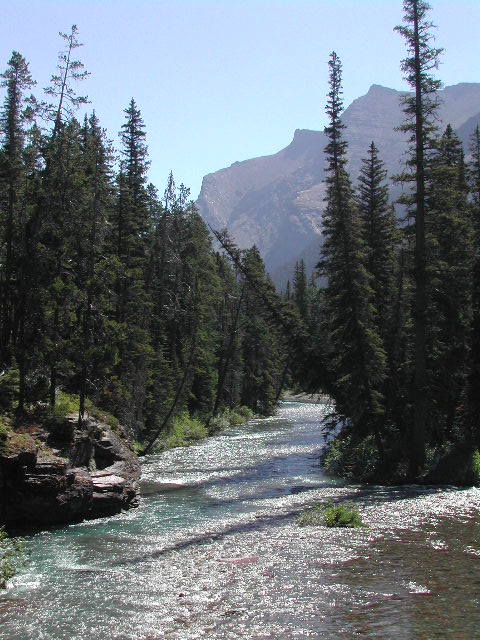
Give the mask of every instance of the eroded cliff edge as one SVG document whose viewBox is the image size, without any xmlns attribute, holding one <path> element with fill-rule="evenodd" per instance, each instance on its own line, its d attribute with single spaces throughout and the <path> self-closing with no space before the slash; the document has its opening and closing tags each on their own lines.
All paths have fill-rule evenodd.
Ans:
<svg viewBox="0 0 480 640">
<path fill-rule="evenodd" d="M 46 426 L 33 423 L 9 433 L 3 448 L 0 452 L 0 525 L 28 527 L 39 527 L 80 521 L 84 519 L 116 514 L 137 504 L 138 481 L 140 477 L 140 465 L 121 427 L 114 428 L 99 420 L 89 419 L 78 425 L 75 416 L 67 416 L 61 424 Z"/>
</svg>

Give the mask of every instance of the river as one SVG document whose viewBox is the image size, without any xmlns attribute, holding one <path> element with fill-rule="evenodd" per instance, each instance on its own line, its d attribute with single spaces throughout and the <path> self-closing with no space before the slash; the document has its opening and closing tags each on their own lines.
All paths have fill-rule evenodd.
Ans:
<svg viewBox="0 0 480 640">
<path fill-rule="evenodd" d="M 0 598 L 0 638 L 11 640 L 157 640 L 164 639 L 253 640 L 373 638 L 411 640 L 480 638 L 480 489 L 361 486 L 341 484 L 323 475 L 318 459 L 323 443 L 320 427 L 323 405 L 284 403 L 274 418 L 256 421 L 207 440 L 194 447 L 172 450 L 144 460 L 140 506 L 122 515 L 59 528 L 29 537 L 26 542 L 32 561 Z M 349 530 L 297 526 L 294 519 L 305 507 L 326 499 L 355 501 L 368 528 Z"/>
</svg>

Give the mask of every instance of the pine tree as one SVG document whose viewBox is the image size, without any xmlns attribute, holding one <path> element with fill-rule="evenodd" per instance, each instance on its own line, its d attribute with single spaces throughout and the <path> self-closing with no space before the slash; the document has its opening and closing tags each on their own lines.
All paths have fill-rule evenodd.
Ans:
<svg viewBox="0 0 480 640">
<path fill-rule="evenodd" d="M 358 192 L 357 203 L 364 230 L 365 250 L 365 264 L 370 280 L 370 284 L 372 291 L 372 303 L 377 313 L 378 331 L 382 337 L 385 349 L 391 332 L 391 317 L 395 286 L 395 275 L 399 237 L 395 216 L 392 208 L 389 204 L 388 187 L 386 183 L 386 177 L 387 173 L 381 160 L 374 142 L 369 147 L 367 158 L 362 160 L 362 166 L 358 180 Z"/>
<path fill-rule="evenodd" d="M 78 298 L 78 305 L 76 314 L 78 325 L 75 332 L 74 354 L 78 369 L 79 421 L 83 420 L 87 393 L 103 386 L 103 369 L 106 358 L 104 345 L 107 336 L 106 332 L 108 304 L 106 299 L 108 287 L 112 284 L 104 250 L 108 222 L 113 202 L 112 167 L 112 148 L 100 126 L 94 111 L 89 119 L 85 118 L 81 134 L 82 198 L 79 212 L 78 226 L 74 246 L 75 256 L 74 260 Z"/>
<path fill-rule="evenodd" d="M 436 441 L 443 442 L 445 437 L 451 439 L 455 419 L 464 392 L 467 367 L 469 335 L 471 322 L 472 228 L 467 196 L 467 187 L 462 145 L 449 124 L 438 142 L 436 152 L 430 163 L 428 175 L 428 186 L 429 196 L 426 223 L 428 257 L 427 280 L 427 378 L 429 391 L 428 398 L 428 423 Z"/>
<path fill-rule="evenodd" d="M 471 211 L 473 226 L 472 259 L 472 314 L 471 337 L 471 351 L 467 391 L 468 415 L 472 428 L 477 447 L 480 448 L 480 128 L 477 126 L 471 138 L 471 159 L 469 177 L 469 182 L 471 198 Z"/>
<path fill-rule="evenodd" d="M 303 259 L 296 261 L 293 282 L 293 298 L 298 309 L 300 316 L 303 321 L 307 322 L 309 317 L 309 310 L 308 287 L 306 274 L 305 263 Z"/>
<path fill-rule="evenodd" d="M 126 425 L 132 432 L 138 434 L 142 427 L 148 365 L 148 361 L 152 354 L 149 336 L 149 326 L 151 311 L 151 302 L 147 296 L 146 283 L 149 261 L 149 249 L 155 226 L 149 216 L 149 200 L 146 186 L 148 163 L 145 126 L 139 110 L 133 98 L 125 112 L 126 117 L 120 133 L 122 145 L 117 200 L 112 216 L 109 242 L 115 274 L 115 324 L 113 341 L 115 345 L 115 364 L 108 387 L 105 391 L 105 400 L 111 409 Z"/>
<path fill-rule="evenodd" d="M 25 177 L 27 173 L 24 160 L 24 154 L 27 142 L 27 128 L 32 122 L 37 107 L 34 98 L 26 93 L 36 84 L 32 79 L 27 62 L 18 52 L 13 52 L 6 71 L 0 76 L 2 80 L 0 86 L 6 88 L 6 95 L 0 117 L 0 132 L 2 143 L 0 158 L 0 314 L 0 366 L 8 365 L 13 353 L 12 341 L 16 332 L 14 328 L 14 313 L 19 304 L 18 277 L 23 255 L 25 226 L 24 213 L 26 209 Z"/>
<path fill-rule="evenodd" d="M 415 226 L 414 270 L 415 295 L 413 316 L 414 320 L 414 387 L 413 391 L 414 415 L 410 457 L 410 473 L 414 476 L 425 463 L 425 451 L 427 408 L 427 354 L 426 350 L 427 266 L 425 222 L 427 201 L 426 182 L 426 167 L 429 147 L 435 126 L 435 116 L 438 106 L 438 100 L 436 93 L 440 86 L 440 82 L 434 79 L 430 72 L 438 67 L 440 54 L 442 50 L 431 46 L 431 36 L 432 23 L 428 20 L 429 4 L 423 0 L 404 0 L 404 24 L 395 28 L 406 40 L 408 57 L 402 61 L 401 67 L 407 81 L 414 91 L 414 96 L 406 95 L 403 100 L 403 107 L 407 122 L 401 128 L 410 135 L 410 159 L 408 165 L 411 171 L 410 178 L 415 184 L 411 213 Z"/>
<path fill-rule="evenodd" d="M 370 429 L 374 432 L 379 453 L 383 458 L 383 446 L 380 433 L 380 418 L 384 410 L 381 392 L 385 374 L 385 356 L 378 333 L 375 328 L 375 311 L 370 302 L 372 294 L 365 266 L 366 255 L 361 220 L 347 171 L 347 144 L 342 136 L 344 125 L 341 120 L 342 103 L 341 62 L 334 51 L 329 59 L 330 88 L 326 110 L 330 123 L 325 131 L 329 141 L 325 150 L 328 163 L 326 206 L 323 218 L 324 242 L 319 267 L 323 276 L 327 277 L 325 318 L 334 359 L 333 363 L 335 398 L 338 412 L 350 420 L 353 425 L 365 433 Z"/>
</svg>

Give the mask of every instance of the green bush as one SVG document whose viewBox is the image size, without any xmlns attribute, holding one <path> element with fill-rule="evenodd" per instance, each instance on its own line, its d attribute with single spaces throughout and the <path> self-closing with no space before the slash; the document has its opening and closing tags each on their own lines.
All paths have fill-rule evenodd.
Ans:
<svg viewBox="0 0 480 640">
<path fill-rule="evenodd" d="M 88 398 L 85 402 L 85 408 L 89 415 L 96 420 L 104 423 L 111 427 L 113 431 L 117 431 L 119 428 L 119 421 L 116 417 L 92 404 L 92 402 Z"/>
<path fill-rule="evenodd" d="M 242 406 L 233 410 L 228 408 L 219 413 L 211 422 L 211 432 L 217 432 L 230 427 L 237 427 L 245 424 L 253 418 L 254 414 L 247 406 Z"/>
<path fill-rule="evenodd" d="M 79 397 L 75 395 L 65 393 L 61 391 L 57 391 L 55 401 L 55 406 L 46 408 L 46 420 L 51 423 L 60 424 L 64 421 L 66 416 L 70 414 L 79 414 Z"/>
<path fill-rule="evenodd" d="M 327 506 L 324 513 L 325 525 L 328 527 L 342 527 L 353 528 L 366 526 L 362 522 L 358 509 L 352 503 L 343 503 L 345 504 L 333 505 L 331 504 Z"/>
<path fill-rule="evenodd" d="M 254 416 L 254 414 L 252 410 L 248 407 L 243 405 L 234 411 L 239 414 L 247 421 L 251 420 Z"/>
<path fill-rule="evenodd" d="M 23 550 L 21 540 L 17 539 L 10 539 L 2 526 L 0 529 L 0 589 L 4 589 L 9 581 L 26 562 L 26 555 Z"/>
<path fill-rule="evenodd" d="M 0 418 L 0 454 L 4 453 L 6 451 L 7 447 L 8 436 L 11 431 L 11 427 L 10 429 L 9 425 L 2 421 L 2 418 Z"/>
<path fill-rule="evenodd" d="M 19 370 L 15 360 L 11 366 L 4 371 L 0 376 L 0 407 L 5 410 L 9 411 L 13 408 L 15 400 L 18 398 L 19 388 Z"/>
<path fill-rule="evenodd" d="M 302 527 L 305 526 L 317 526 L 336 527 L 351 528 L 364 527 L 358 510 L 352 503 L 346 503 L 334 505 L 329 503 L 324 507 L 317 505 L 299 515 L 297 519 L 297 524 Z"/>
<path fill-rule="evenodd" d="M 173 420 L 170 430 L 159 438 L 155 447 L 156 452 L 177 447 L 184 447 L 207 437 L 208 433 L 206 426 L 202 421 L 195 417 L 191 417 L 186 410 L 176 416 Z"/>
<path fill-rule="evenodd" d="M 478 483 L 480 484 L 480 454 L 477 448 L 473 453 L 472 458 L 472 466 L 473 472 L 477 482 Z"/>
<path fill-rule="evenodd" d="M 373 434 L 362 438 L 354 438 L 352 434 L 348 432 L 343 432 L 330 444 L 328 450 L 323 458 L 323 467 L 328 474 L 336 475 L 357 481 L 368 481 L 374 478 L 379 467 L 379 457 Z"/>
</svg>

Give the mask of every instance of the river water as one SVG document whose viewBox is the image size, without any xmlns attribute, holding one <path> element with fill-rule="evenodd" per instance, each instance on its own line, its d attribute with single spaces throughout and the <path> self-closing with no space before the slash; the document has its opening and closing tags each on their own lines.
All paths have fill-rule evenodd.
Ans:
<svg viewBox="0 0 480 640">
<path fill-rule="evenodd" d="M 317 459 L 323 445 L 320 427 L 324 406 L 286 402 L 274 418 L 256 421 L 187 449 L 176 449 L 144 460 L 140 507 L 118 516 L 65 527 L 31 536 L 25 543 L 32 556 L 30 564 L 0 598 L 0 638 L 11 640 L 85 640 L 236 639 L 373 638 L 411 640 L 480 638 L 480 489 L 362 487 L 337 483 L 323 474 Z M 354 500 L 369 528 L 352 530 L 297 526 L 294 519 L 305 507 L 327 500 Z"/>
</svg>

